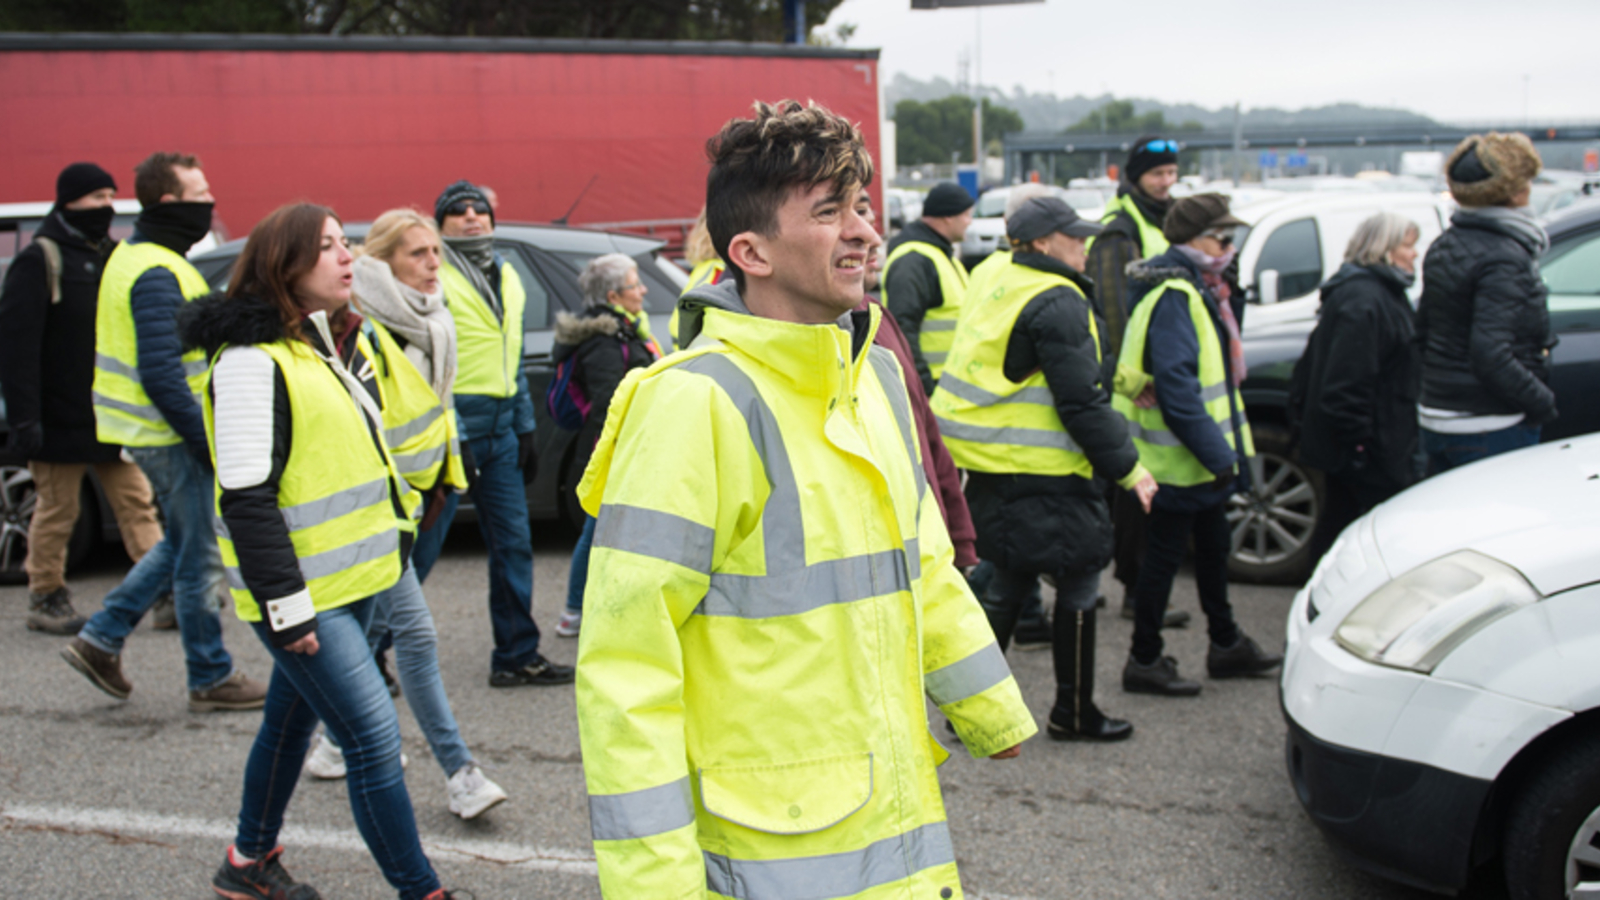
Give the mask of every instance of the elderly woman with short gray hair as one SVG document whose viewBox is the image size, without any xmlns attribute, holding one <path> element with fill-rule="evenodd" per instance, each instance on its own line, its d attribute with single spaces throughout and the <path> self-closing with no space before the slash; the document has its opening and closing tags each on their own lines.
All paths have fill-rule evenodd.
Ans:
<svg viewBox="0 0 1600 900">
<path fill-rule="evenodd" d="M 578 278 L 585 306 L 576 314 L 561 312 L 556 315 L 552 361 L 557 367 L 571 359 L 571 383 L 579 388 L 588 408 L 577 438 L 577 471 L 582 471 L 597 442 L 613 395 L 629 369 L 648 367 L 663 355 L 649 330 L 649 320 L 643 306 L 647 289 L 640 279 L 636 261 L 622 253 L 612 253 L 593 258 Z M 580 626 L 584 584 L 596 519 L 589 516 L 574 552 L 570 571 L 567 607 L 555 632 L 561 637 L 576 637 Z M 565 485 L 564 490 L 576 489 L 576 485 Z"/>
<path fill-rule="evenodd" d="M 1419 231 L 1417 224 L 1393 212 L 1381 212 L 1360 223 L 1348 246 L 1344 265 L 1321 288 L 1320 319 L 1294 372 L 1291 405 L 1300 420 L 1300 460 L 1325 474 L 1326 501 L 1312 538 L 1313 565 L 1349 523 L 1419 479 L 1417 400 L 1420 390 L 1421 359 L 1415 340 L 1414 312 L 1407 293 L 1415 281 Z"/>
</svg>

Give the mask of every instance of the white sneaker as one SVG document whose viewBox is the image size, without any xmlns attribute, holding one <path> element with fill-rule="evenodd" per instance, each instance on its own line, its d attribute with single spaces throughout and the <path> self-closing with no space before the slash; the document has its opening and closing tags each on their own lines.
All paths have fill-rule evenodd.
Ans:
<svg viewBox="0 0 1600 900">
<path fill-rule="evenodd" d="M 556 628 L 556 634 L 560 637 L 576 637 L 579 633 L 581 621 L 581 613 L 564 612 L 561 617 Z"/>
<path fill-rule="evenodd" d="M 501 787 L 487 778 L 477 764 L 469 764 L 458 771 L 447 780 L 450 811 L 466 821 L 472 819 L 507 799 L 507 795 Z"/>
<path fill-rule="evenodd" d="M 342 779 L 346 777 L 346 766 L 341 749 L 319 733 L 316 737 L 311 751 L 306 758 L 305 769 L 315 778 L 326 780 Z"/>
<path fill-rule="evenodd" d="M 305 763 L 305 769 L 314 777 L 325 780 L 345 779 L 347 772 L 346 765 L 341 749 L 330 741 L 323 734 L 319 733 Z M 403 770 L 408 764 L 408 757 L 402 751 L 401 762 Z"/>
</svg>

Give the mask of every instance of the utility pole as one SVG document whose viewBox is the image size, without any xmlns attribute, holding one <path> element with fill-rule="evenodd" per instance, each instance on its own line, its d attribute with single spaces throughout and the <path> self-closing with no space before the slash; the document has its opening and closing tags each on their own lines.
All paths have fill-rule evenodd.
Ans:
<svg viewBox="0 0 1600 900">
<path fill-rule="evenodd" d="M 1240 103 L 1236 101 L 1234 112 L 1233 151 L 1233 174 L 1232 181 L 1235 188 L 1239 186 L 1241 179 L 1241 173 L 1243 146 L 1242 127 L 1242 121 Z"/>
<path fill-rule="evenodd" d="M 982 108 L 981 67 L 982 50 L 981 7 L 976 7 L 975 12 L 975 76 L 973 82 L 973 96 L 974 100 L 973 123 L 974 162 L 979 168 L 979 182 L 981 186 L 984 151 L 982 144 L 983 125 Z"/>
</svg>

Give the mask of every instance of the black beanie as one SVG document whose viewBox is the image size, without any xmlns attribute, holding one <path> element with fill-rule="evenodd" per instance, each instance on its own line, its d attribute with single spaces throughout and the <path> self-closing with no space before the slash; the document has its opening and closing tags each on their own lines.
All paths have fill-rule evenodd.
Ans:
<svg viewBox="0 0 1600 900">
<path fill-rule="evenodd" d="M 1157 135 L 1144 135 L 1137 140 L 1130 151 L 1124 170 L 1127 181 L 1133 185 L 1137 185 L 1139 178 L 1151 169 L 1164 165 L 1177 165 L 1178 155 L 1175 142 L 1163 139 Z"/>
<path fill-rule="evenodd" d="M 960 214 L 974 205 L 975 201 L 966 189 L 957 184 L 949 182 L 940 182 L 930 190 L 923 204 L 922 215 L 928 217 L 946 217 Z"/>
<path fill-rule="evenodd" d="M 477 200 L 489 209 L 489 216 L 493 225 L 494 221 L 493 207 L 486 196 L 478 186 L 466 180 L 459 180 L 446 187 L 436 200 L 435 209 L 436 222 L 442 226 L 448 207 L 454 203 L 463 200 Z"/>
<path fill-rule="evenodd" d="M 112 175 L 94 163 L 77 161 L 62 170 L 57 179 L 55 205 L 62 207 L 91 193 L 104 188 L 116 189 L 117 185 Z"/>
</svg>

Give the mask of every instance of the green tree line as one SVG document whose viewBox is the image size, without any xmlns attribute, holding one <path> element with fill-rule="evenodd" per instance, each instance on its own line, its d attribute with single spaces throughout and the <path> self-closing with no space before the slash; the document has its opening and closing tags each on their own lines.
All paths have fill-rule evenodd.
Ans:
<svg viewBox="0 0 1600 900">
<path fill-rule="evenodd" d="M 963 161 L 972 161 L 973 98 L 962 95 L 953 95 L 931 101 L 902 100 L 896 104 L 893 117 L 896 124 L 896 156 L 898 164 L 950 163 L 953 152 Z M 983 139 L 987 150 L 992 150 L 1004 133 L 1024 130 L 1023 120 L 1015 110 L 995 104 L 983 98 Z"/>
</svg>

